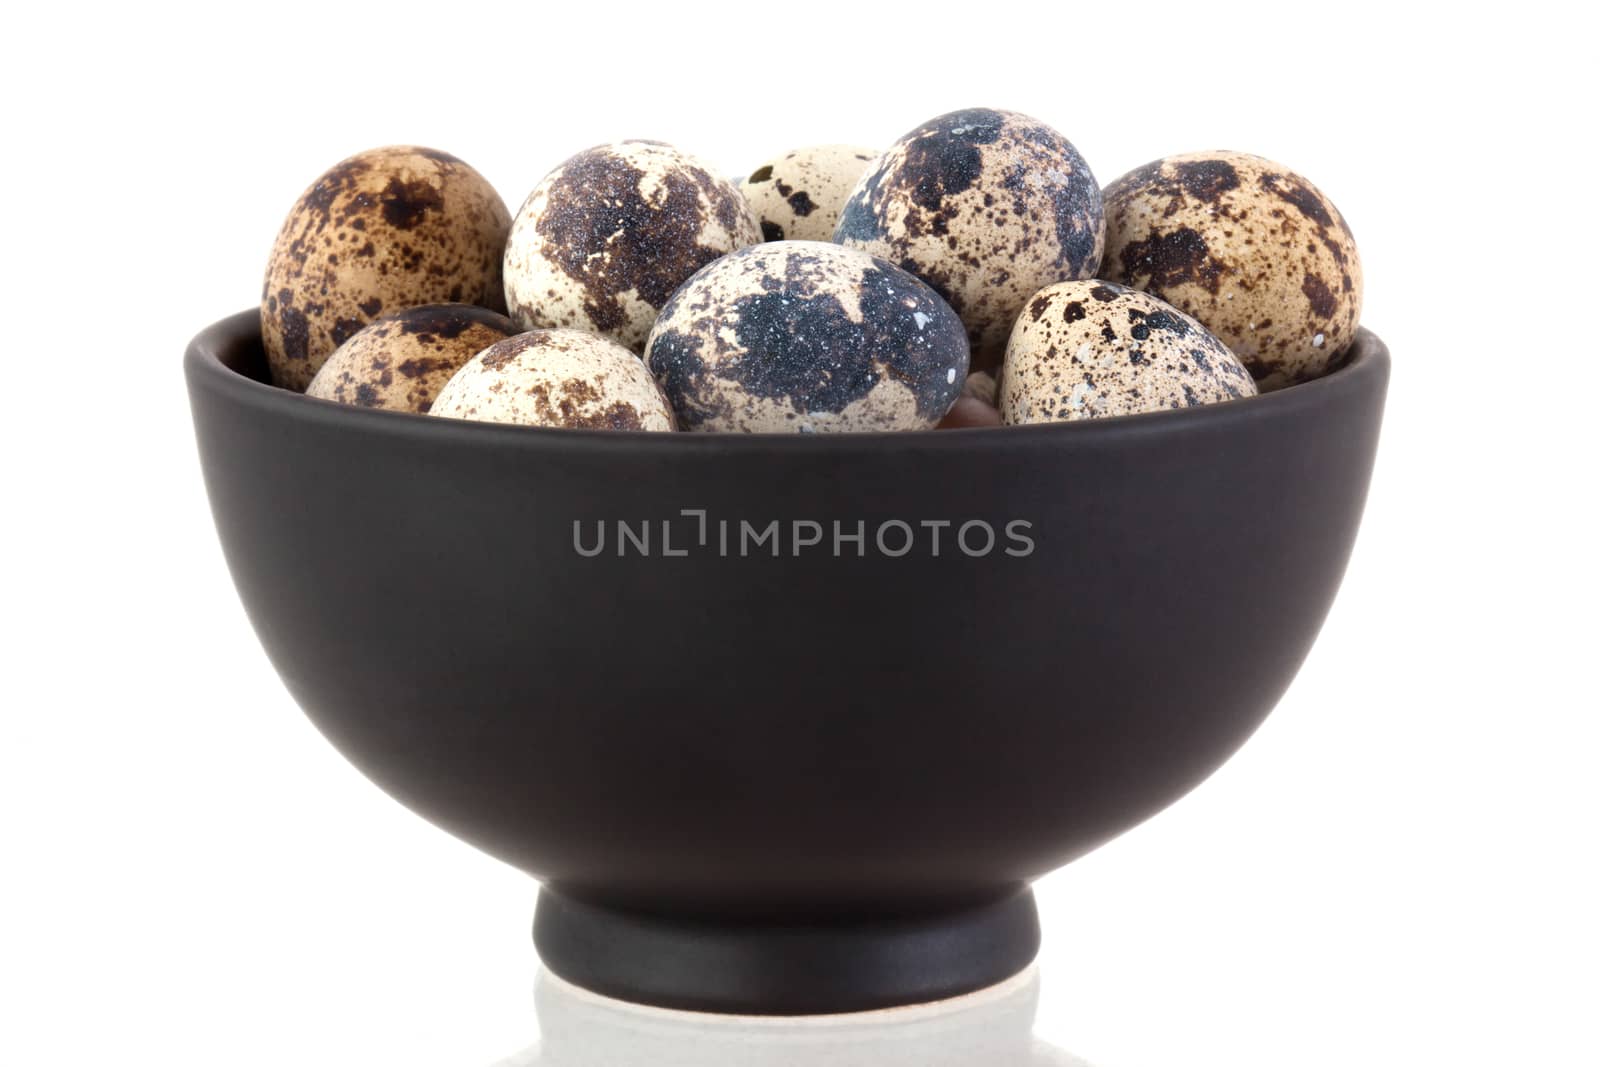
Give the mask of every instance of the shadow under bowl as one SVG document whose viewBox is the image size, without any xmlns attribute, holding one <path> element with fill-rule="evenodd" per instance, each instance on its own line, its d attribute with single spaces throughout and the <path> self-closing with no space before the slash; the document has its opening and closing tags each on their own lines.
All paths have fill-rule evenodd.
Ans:
<svg viewBox="0 0 1600 1067">
<path fill-rule="evenodd" d="M 1390 357 L 1373 333 L 1360 331 L 1344 367 L 1317 381 L 1227 404 L 1080 423 L 904 434 L 726 435 L 554 430 L 475 423 L 344 407 L 268 386 L 254 311 L 219 321 L 194 339 L 184 361 L 204 476 L 226 560 L 257 634 L 288 689 L 325 736 L 379 787 L 442 828 L 542 880 L 534 940 L 552 972 L 609 996 L 679 1008 L 783 1015 L 856 1010 L 949 997 L 1006 979 L 1031 961 L 1040 939 L 1029 881 L 1082 855 L 1172 803 L 1222 764 L 1255 730 L 1291 682 L 1331 605 L 1356 536 L 1379 435 Z"/>
</svg>

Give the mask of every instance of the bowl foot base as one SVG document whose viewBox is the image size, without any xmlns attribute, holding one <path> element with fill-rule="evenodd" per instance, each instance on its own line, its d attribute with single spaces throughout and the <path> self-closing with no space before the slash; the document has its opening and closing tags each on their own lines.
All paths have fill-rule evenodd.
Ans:
<svg viewBox="0 0 1600 1067">
<path fill-rule="evenodd" d="M 889 919 L 788 923 L 690 920 L 611 909 L 544 887 L 540 893 L 534 924 L 534 943 L 546 968 L 562 979 L 606 997 L 679 1010 L 755 1015 L 810 1015 L 861 1011 L 928 1002 L 966 994 L 1000 983 L 1024 970 L 1033 961 L 1041 941 L 1033 891 L 1024 889 L 995 902 L 954 912 Z"/>
</svg>

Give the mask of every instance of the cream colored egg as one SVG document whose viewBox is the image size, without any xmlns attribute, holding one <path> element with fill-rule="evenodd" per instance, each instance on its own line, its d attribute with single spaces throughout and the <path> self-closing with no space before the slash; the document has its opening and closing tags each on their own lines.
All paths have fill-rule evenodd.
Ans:
<svg viewBox="0 0 1600 1067">
<path fill-rule="evenodd" d="M 862 175 L 879 154 L 875 149 L 835 144 L 799 148 L 764 162 L 740 183 L 740 189 L 755 210 L 764 239 L 830 241 L 843 206 Z"/>
<path fill-rule="evenodd" d="M 1024 115 L 989 109 L 968 109 L 931 119 L 900 139 L 865 172 L 843 209 L 833 240 L 890 261 L 924 279 L 949 301 L 967 327 L 975 370 L 993 370 L 1000 363 L 1011 327 L 1028 298 L 1053 281 L 1094 277 L 1101 260 L 1105 232 L 1099 188 L 1089 168 L 1072 144 L 1056 130 Z"/>
<path fill-rule="evenodd" d="M 634 140 L 598 146 L 571 157 L 546 176 L 527 198 L 514 220 L 504 255 L 505 295 L 510 314 L 521 328 L 575 328 L 598 334 L 639 352 L 659 311 L 678 286 L 708 262 L 730 251 L 761 242 L 760 230 L 751 207 L 735 186 L 693 157 L 661 142 Z"/>
<path fill-rule="evenodd" d="M 1030 301 L 1013 329 L 999 386 L 998 406 L 1005 424 L 1069 421 L 1187 407 L 1255 395 L 1257 390 L 1247 370 L 1225 345 L 1192 318 L 1148 294 L 1103 280 L 1063 282 L 1043 289 Z"/>
<path fill-rule="evenodd" d="M 717 260 L 683 286 L 667 305 L 652 332 L 646 356 L 686 430 L 734 432 L 832 432 L 924 429 L 934 426 L 960 395 L 968 368 L 968 347 L 960 319 L 930 287 L 905 271 L 861 252 L 827 243 L 783 240 L 745 249 Z"/>
<path fill-rule="evenodd" d="M 492 344 L 518 332 L 508 317 L 481 307 L 463 304 L 432 304 L 408 309 L 381 319 L 357 332 L 330 355 L 307 388 L 306 395 L 352 405 L 418 413 L 426 413 L 440 389 L 468 360 Z"/>
<path fill-rule="evenodd" d="M 591 429 L 665 431 L 676 429 L 673 413 L 661 389 L 637 356 L 621 346 L 591 333 L 565 329 L 547 329 L 522 333 L 495 343 L 468 361 L 442 388 L 429 413 L 435 416 L 523 425 Z"/>
<path fill-rule="evenodd" d="M 1241 358 L 1263 388 L 1270 389 L 1320 376 L 1335 366 L 1359 327 L 1363 274 L 1354 238 L 1336 206 L 1306 179 L 1276 163 L 1241 152 L 1213 151 L 1167 157 L 1132 171 L 1105 189 L 1107 224 L 1106 276 L 1154 294 L 1203 322 Z"/>
<path fill-rule="evenodd" d="M 511 217 L 497 193 L 477 171 L 452 155 L 427 148 L 400 146 L 375 149 L 348 158 L 326 172 L 300 197 L 280 229 L 264 277 L 261 311 L 262 339 L 274 383 L 287 388 L 304 391 L 329 354 L 377 317 L 422 304 L 458 301 L 502 310 L 501 256 Z"/>
</svg>

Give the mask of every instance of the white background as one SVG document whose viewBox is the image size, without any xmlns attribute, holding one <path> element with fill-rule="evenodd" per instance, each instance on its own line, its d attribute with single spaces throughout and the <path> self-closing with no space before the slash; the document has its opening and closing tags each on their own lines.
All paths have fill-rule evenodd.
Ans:
<svg viewBox="0 0 1600 1067">
<path fill-rule="evenodd" d="M 514 208 L 544 172 L 574 150 L 626 135 L 667 139 L 738 174 L 787 147 L 819 142 L 885 144 L 926 117 L 975 104 L 1031 112 L 1068 134 L 1104 182 L 1158 155 L 1213 146 L 1249 150 L 1295 166 L 1339 203 L 1364 252 L 1367 323 L 1391 344 L 1396 375 L 1362 540 L 1320 642 L 1281 708 L 1238 758 L 1174 809 L 1039 885 L 1047 936 L 1039 1035 L 1103 1067 L 1600 1063 L 1597 838 L 1595 407 L 1600 398 L 1593 64 L 1586 36 L 1548 4 L 1518 3 L 1494 19 L 1337 5 L 831 5 L 819 2 L 695 8 L 592 3 L 493 10 L 462 3 L 346 12 L 332 5 L 216 4 L 197 11 L 78 7 L 8 16 L 3 38 L 4 184 L 4 570 L 0 763 L 0 1064 L 485 1065 L 534 1040 L 531 883 L 395 806 L 344 764 L 304 722 L 266 664 L 232 592 L 203 499 L 179 368 L 184 341 L 206 323 L 252 304 L 280 216 L 321 169 L 360 148 L 403 141 L 448 149 L 476 165 Z"/>
</svg>

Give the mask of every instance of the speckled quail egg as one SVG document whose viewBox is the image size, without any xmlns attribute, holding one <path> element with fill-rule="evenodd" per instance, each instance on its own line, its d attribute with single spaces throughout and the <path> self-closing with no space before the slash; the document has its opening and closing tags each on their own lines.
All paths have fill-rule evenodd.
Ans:
<svg viewBox="0 0 1600 1067">
<path fill-rule="evenodd" d="M 472 357 L 492 344 L 518 332 L 509 317 L 478 306 L 463 304 L 430 304 L 408 309 L 382 318 L 353 335 L 331 354 L 307 388 L 307 395 L 352 405 L 420 413 L 427 412 L 440 388 Z"/>
<path fill-rule="evenodd" d="M 1249 373 L 1224 344 L 1193 319 L 1149 294 L 1104 281 L 1090 280 L 1059 283 L 1041 290 L 1028 304 L 1011 334 L 999 387 L 998 407 L 1005 424 L 1069 421 L 1193 406 L 1254 395 L 1257 391 Z"/>
<path fill-rule="evenodd" d="M 962 396 L 977 399 L 987 404 L 993 405 L 997 399 L 998 385 L 995 374 L 985 371 L 975 371 L 968 376 L 962 392 Z"/>
<path fill-rule="evenodd" d="M 1167 157 L 1131 171 L 1106 189 L 1107 247 L 1105 276 L 1150 292 L 1199 319 L 1241 358 L 1262 387 L 1270 389 L 1315 377 L 1331 369 L 1352 339 L 1361 317 L 1362 273 L 1354 238 L 1337 208 L 1306 179 L 1274 162 L 1237 152 L 1213 151 Z"/>
<path fill-rule="evenodd" d="M 1002 420 L 996 406 L 997 384 L 993 375 L 988 372 L 979 371 L 969 374 L 961 394 L 936 428 L 941 430 L 989 427 L 1002 425 Z"/>
<path fill-rule="evenodd" d="M 822 145 L 796 149 L 761 164 L 739 186 L 755 211 L 765 241 L 788 239 L 830 241 L 844 204 L 867 167 L 879 156 L 876 149 L 845 145 Z"/>
<path fill-rule="evenodd" d="M 493 188 L 478 172 L 454 156 L 428 148 L 400 146 L 370 150 L 348 158 L 324 173 L 299 199 L 280 228 L 264 277 L 261 312 L 262 339 L 274 383 L 303 391 L 333 350 L 378 316 L 429 302 L 466 302 L 503 310 L 501 258 L 511 215 Z"/>
<path fill-rule="evenodd" d="M 667 304 L 650 337 L 646 358 L 669 397 L 685 430 L 759 432 L 867 431 L 921 429 L 935 425 L 960 394 L 968 368 L 968 345 L 959 317 L 928 285 L 901 269 L 858 251 L 820 242 L 783 241 L 746 249 L 717 260 L 693 277 Z"/>
<path fill-rule="evenodd" d="M 640 352 L 659 310 L 680 285 L 709 261 L 736 249 L 761 242 L 760 229 L 750 205 L 734 185 L 691 156 L 661 142 L 633 140 L 593 147 L 570 158 L 545 177 L 527 198 L 514 220 L 504 257 L 505 292 L 510 314 L 522 328 L 564 327 L 588 330 Z"/>
<path fill-rule="evenodd" d="M 1100 191 L 1091 171 L 1072 144 L 1053 128 L 1021 114 L 973 108 L 944 115 L 923 124 L 899 140 L 863 175 L 843 209 L 833 240 L 883 258 L 923 278 L 951 303 L 967 327 L 975 369 L 994 369 L 1001 360 L 1011 326 L 1030 296 L 1051 282 L 1094 277 L 1102 257 L 1104 229 Z"/>
<path fill-rule="evenodd" d="M 590 429 L 668 431 L 675 429 L 672 410 L 660 388 L 637 356 L 614 342 L 588 332 L 565 329 L 543 329 L 519 334 L 496 342 L 469 360 L 441 389 L 429 413 L 435 416 L 524 425 Z"/>
</svg>

